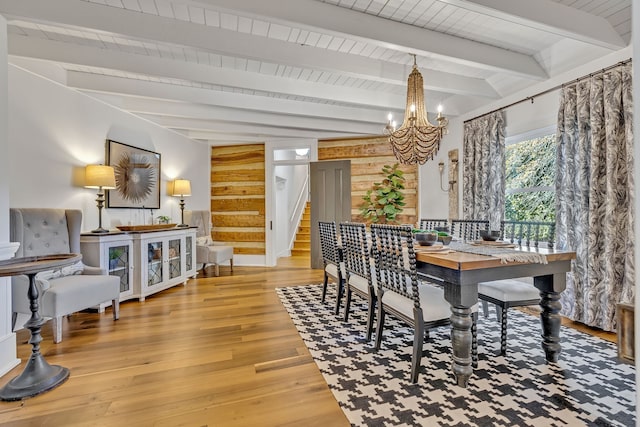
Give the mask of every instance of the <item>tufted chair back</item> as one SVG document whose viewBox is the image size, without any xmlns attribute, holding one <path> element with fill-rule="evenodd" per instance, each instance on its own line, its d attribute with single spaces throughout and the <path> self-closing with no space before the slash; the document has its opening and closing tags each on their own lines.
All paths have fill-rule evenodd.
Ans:
<svg viewBox="0 0 640 427">
<path fill-rule="evenodd" d="M 21 243 L 15 257 L 23 257 L 65 253 L 80 253 L 80 235 L 82 219 L 82 214 L 80 210 L 25 208 L 10 208 L 10 240 Z"/>
<path fill-rule="evenodd" d="M 61 269 L 42 272 L 36 276 L 36 286 L 38 286 L 39 311 L 41 316 L 52 319 L 54 343 L 62 341 L 62 318 L 66 315 L 111 301 L 114 320 L 119 318 L 120 281 L 118 277 L 109 275 L 99 267 L 89 267 L 78 261 L 76 265 Z M 82 211 L 73 210 L 42 208 L 10 208 L 10 240 L 21 243 L 15 257 L 27 257 L 66 253 L 81 253 L 80 238 L 82 223 Z M 31 315 L 30 303 L 28 298 L 29 282 L 25 276 L 13 276 L 12 281 L 12 324 L 15 329 L 18 314 Z"/>
</svg>

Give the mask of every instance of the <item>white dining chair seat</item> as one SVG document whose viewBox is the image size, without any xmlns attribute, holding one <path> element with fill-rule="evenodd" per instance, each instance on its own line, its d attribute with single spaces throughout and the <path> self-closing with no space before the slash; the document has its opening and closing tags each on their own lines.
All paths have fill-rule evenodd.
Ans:
<svg viewBox="0 0 640 427">
<path fill-rule="evenodd" d="M 451 315 L 450 304 L 445 300 L 443 289 L 426 284 L 419 285 L 420 302 L 423 312 L 423 318 L 425 322 L 436 321 L 442 319 L 448 319 Z M 398 293 L 391 290 L 385 290 L 382 299 L 383 304 L 397 311 L 408 318 L 413 318 L 413 312 L 414 304 L 412 299 L 404 297 Z"/>
<path fill-rule="evenodd" d="M 368 280 L 361 276 L 351 273 L 349 276 L 349 284 L 363 293 L 366 294 L 368 293 Z M 376 279 L 374 275 L 372 278 L 372 284 L 374 288 L 374 292 L 375 292 L 377 296 L 377 290 Z"/>
<path fill-rule="evenodd" d="M 484 282 L 478 283 L 478 293 L 502 301 L 518 301 L 540 299 L 540 291 L 531 284 L 529 278 L 523 278 L 522 280 L 518 279 L 509 279 Z"/>
<path fill-rule="evenodd" d="M 328 264 L 325 268 L 326 273 L 333 277 L 338 277 L 338 269 L 336 265 L 334 264 Z M 341 262 L 340 265 L 341 273 L 342 277 L 346 277 L 346 270 L 344 262 Z"/>
</svg>

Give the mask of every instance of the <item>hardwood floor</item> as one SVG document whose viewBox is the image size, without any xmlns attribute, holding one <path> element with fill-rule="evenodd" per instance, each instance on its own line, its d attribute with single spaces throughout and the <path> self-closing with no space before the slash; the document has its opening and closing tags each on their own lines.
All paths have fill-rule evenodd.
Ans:
<svg viewBox="0 0 640 427">
<path fill-rule="evenodd" d="M 274 291 L 279 286 L 322 282 L 322 271 L 308 268 L 308 257 L 293 257 L 280 260 L 277 268 L 244 267 L 236 266 L 232 274 L 227 267 L 221 267 L 221 277 L 205 276 L 162 292 L 140 303 L 136 300 L 121 303 L 120 321 L 113 322 L 109 308 L 105 314 L 77 313 L 63 321 L 63 342 L 53 345 L 50 324 L 44 325 L 41 349 L 49 364 L 58 364 L 71 369 L 71 378 L 64 384 L 49 392 L 22 402 L 0 402 L 0 425 L 5 426 L 287 426 L 350 426 Z M 24 361 L 30 356 L 29 331 L 18 331 L 18 356 Z M 0 387 L 23 370 L 23 363 L 0 379 Z M 615 340 L 615 334 L 604 333 L 604 338 Z"/>
<path fill-rule="evenodd" d="M 198 426 L 300 426 L 345 426 L 349 424 L 274 291 L 277 286 L 322 282 L 322 271 L 308 269 L 308 258 L 291 258 L 282 261 L 277 268 L 235 267 L 231 276 L 228 267 L 221 267 L 221 277 L 207 277 L 189 281 L 187 285 L 174 287 L 149 298 L 144 302 L 130 301 L 121 304 L 120 320 L 113 322 L 109 308 L 105 314 L 77 313 L 63 322 L 63 342 L 53 345 L 50 324 L 44 326 L 41 350 L 49 363 L 69 367 L 71 378 L 58 388 L 22 402 L 0 402 L 0 426 L 175 426 L 179 425 Z M 24 361 L 30 356 L 29 331 L 18 332 L 18 356 Z M 22 370 L 23 364 L 0 379 L 2 386 Z"/>
</svg>

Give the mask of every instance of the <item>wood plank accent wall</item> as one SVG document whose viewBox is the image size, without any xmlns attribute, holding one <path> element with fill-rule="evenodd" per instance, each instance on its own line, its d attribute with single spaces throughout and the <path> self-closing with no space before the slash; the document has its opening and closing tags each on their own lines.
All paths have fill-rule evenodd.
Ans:
<svg viewBox="0 0 640 427">
<path fill-rule="evenodd" d="M 265 255 L 265 148 L 263 144 L 214 147 L 211 148 L 211 188 L 212 238 L 215 242 L 225 243 L 234 246 L 234 254 L 250 254 Z"/>
<path fill-rule="evenodd" d="M 362 199 L 368 189 L 373 187 L 374 182 L 379 182 L 383 179 L 382 170 L 383 165 L 392 165 L 398 162 L 393 154 L 388 138 L 381 136 L 374 137 L 322 140 L 318 141 L 318 160 L 351 160 L 352 203 L 351 214 L 353 221 L 365 222 L 360 213 L 360 206 L 364 203 Z M 402 213 L 398 218 L 400 224 L 416 224 L 418 220 L 417 215 L 417 207 L 418 167 L 414 165 L 399 165 L 406 179 L 405 199 L 406 205 Z"/>
</svg>

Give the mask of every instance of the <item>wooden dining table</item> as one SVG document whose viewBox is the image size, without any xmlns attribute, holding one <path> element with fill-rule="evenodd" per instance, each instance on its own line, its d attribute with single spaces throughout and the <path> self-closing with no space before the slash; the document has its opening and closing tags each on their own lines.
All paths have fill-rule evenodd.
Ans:
<svg viewBox="0 0 640 427">
<path fill-rule="evenodd" d="M 466 387 L 473 372 L 471 353 L 472 339 L 472 308 L 478 301 L 478 283 L 496 280 L 523 277 L 534 277 L 534 284 L 540 291 L 542 346 L 548 362 L 557 362 L 561 351 L 560 334 L 561 317 L 559 313 L 561 308 L 560 295 L 566 288 L 566 273 L 571 270 L 571 262 L 577 255 L 572 251 L 523 247 L 516 250 L 528 252 L 533 251 L 545 256 L 547 263 L 505 261 L 497 257 L 457 251 L 446 253 L 416 251 L 416 263 L 418 272 L 435 278 L 443 284 L 445 291 L 445 298 L 451 305 L 452 370 L 458 386 Z"/>
</svg>

